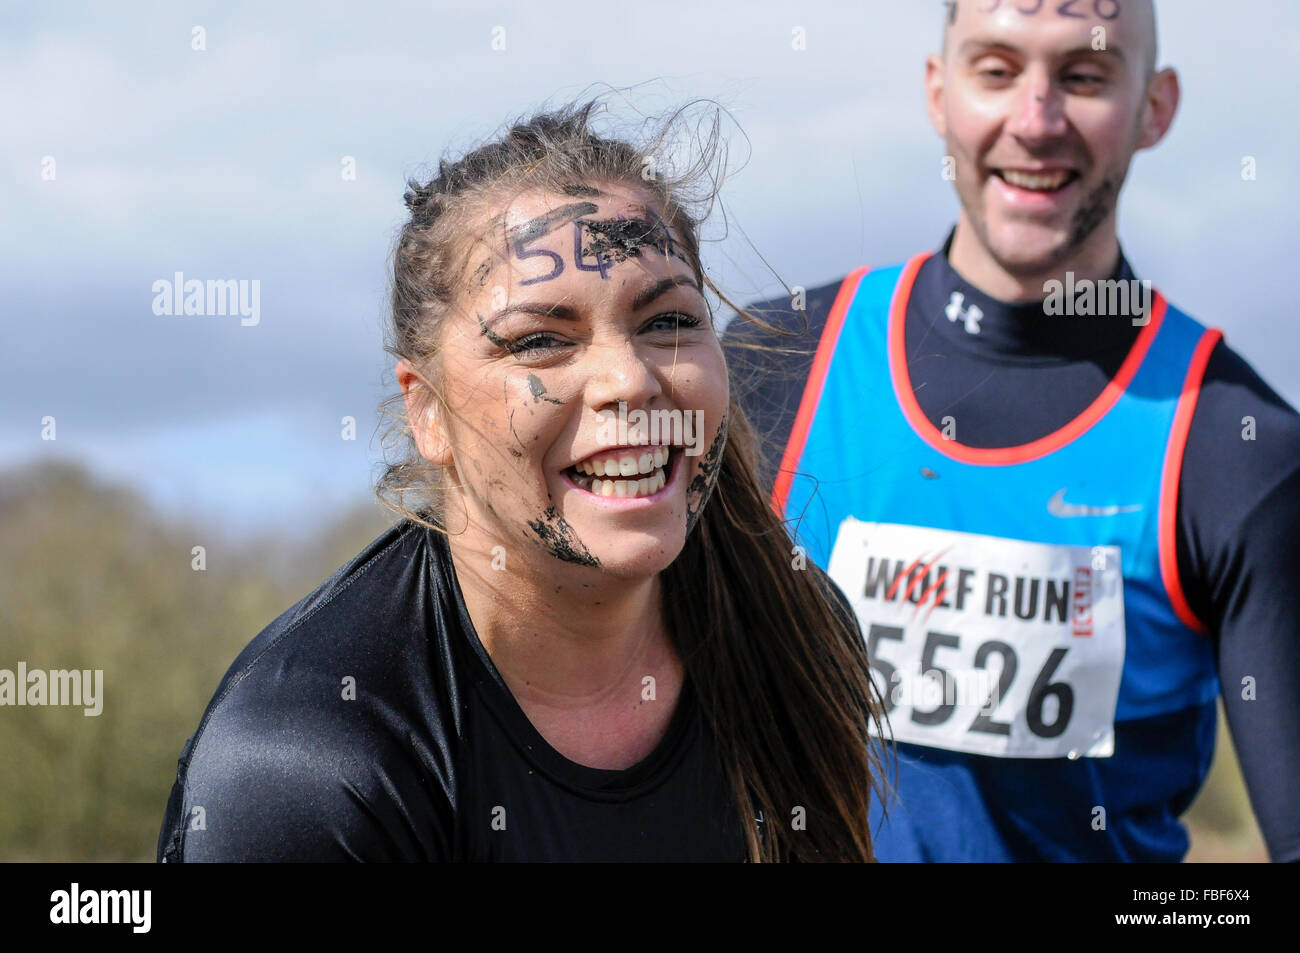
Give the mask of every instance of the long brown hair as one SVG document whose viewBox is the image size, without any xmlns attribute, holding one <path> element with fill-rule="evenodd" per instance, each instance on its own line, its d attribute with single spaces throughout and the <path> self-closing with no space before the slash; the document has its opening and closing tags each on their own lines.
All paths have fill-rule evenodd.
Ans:
<svg viewBox="0 0 1300 953">
<path fill-rule="evenodd" d="M 874 859 L 868 817 L 870 798 L 881 791 L 879 745 L 869 734 L 883 710 L 871 677 L 861 634 L 848 606 L 835 598 L 826 575 L 799 555 L 757 482 L 757 440 L 740 406 L 733 399 L 716 483 L 678 557 L 663 574 L 663 610 L 729 780 L 751 861 L 811 860 L 864 861 Z M 454 161 L 443 160 L 429 182 L 410 180 L 405 198 L 411 215 L 398 234 L 393 259 L 392 311 L 386 351 L 414 366 L 420 379 L 409 415 L 441 403 L 433 370 L 438 326 L 466 286 L 469 252 L 487 201 L 513 189 L 576 194 L 599 183 L 628 185 L 647 193 L 677 237 L 701 285 L 744 317 L 702 271 L 699 227 L 717 200 L 725 160 L 718 111 L 689 134 L 697 158 L 680 170 L 669 163 L 692 103 L 676 112 L 642 145 L 597 135 L 591 127 L 598 99 L 521 119 L 498 139 Z M 406 519 L 442 532 L 441 469 L 419 456 L 402 393 L 388 398 L 403 454 L 386 465 L 375 486 L 378 499 Z"/>
</svg>

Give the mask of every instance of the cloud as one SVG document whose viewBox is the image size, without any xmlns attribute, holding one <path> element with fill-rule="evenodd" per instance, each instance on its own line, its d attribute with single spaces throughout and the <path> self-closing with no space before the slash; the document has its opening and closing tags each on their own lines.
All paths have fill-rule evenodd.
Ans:
<svg viewBox="0 0 1300 953">
<path fill-rule="evenodd" d="M 64 446 L 144 484 L 200 447 L 213 477 L 184 476 L 218 512 L 259 507 L 271 515 L 301 485 L 357 486 L 357 459 L 315 449 L 303 435 L 352 413 L 368 434 L 390 360 L 381 349 L 388 261 L 407 175 L 424 174 L 445 149 L 464 149 L 544 102 L 636 83 L 627 103 L 654 112 L 694 96 L 717 97 L 750 140 L 734 139 L 734 158 L 748 158 L 723 189 L 733 226 L 727 241 L 705 250 L 718 277 L 741 298 L 778 287 L 759 255 L 789 284 L 821 285 L 859 264 L 897 262 L 942 240 L 957 210 L 950 186 L 937 175 L 942 146 L 924 118 L 922 60 L 937 42 L 940 4 L 868 3 L 703 3 L 686 15 L 662 4 L 596 8 L 588 3 L 433 5 L 424 3 L 122 8 L 91 4 L 15 10 L 0 41 L 0 113 L 5 119 L 0 217 L 0 283 L 5 295 L 6 347 L 0 353 L 6 413 L 0 420 L 0 463 L 41 452 L 39 419 L 56 413 Z M 1134 263 L 1191 313 L 1220 326 L 1269 381 L 1294 403 L 1300 399 L 1290 276 L 1298 216 L 1291 65 L 1300 46 L 1300 10 L 1283 2 L 1268 3 L 1253 17 L 1227 15 L 1206 0 L 1161 7 L 1162 55 L 1183 71 L 1183 109 L 1167 143 L 1135 161 L 1121 209 L 1121 236 Z M 179 271 L 191 277 L 260 280 L 264 318 L 254 329 L 227 318 L 161 318 L 150 311 L 152 282 Z M 1243 155 L 1258 158 L 1258 179 L 1241 181 Z M 206 51 L 190 48 L 195 25 L 205 28 Z M 340 175 L 344 155 L 356 159 L 355 181 Z M 40 177 L 46 155 L 56 160 L 55 181 Z M 492 49 L 498 26 L 507 48 Z"/>
</svg>

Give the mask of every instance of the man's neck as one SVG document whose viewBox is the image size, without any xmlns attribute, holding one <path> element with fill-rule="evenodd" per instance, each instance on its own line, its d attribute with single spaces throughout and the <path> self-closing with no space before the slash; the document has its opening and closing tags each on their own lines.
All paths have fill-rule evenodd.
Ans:
<svg viewBox="0 0 1300 953">
<path fill-rule="evenodd" d="M 990 297 L 1009 304 L 1042 301 L 1048 293 L 1047 283 L 1054 280 L 1065 282 L 1067 273 L 1072 273 L 1076 282 L 1083 279 L 1098 280 L 1109 278 L 1117 269 L 1121 254 L 1116 232 L 1103 223 L 1085 245 L 1066 261 L 1038 272 L 1011 272 L 1001 265 L 982 242 L 963 213 L 957 224 L 948 253 L 949 265 L 968 283 Z"/>
</svg>

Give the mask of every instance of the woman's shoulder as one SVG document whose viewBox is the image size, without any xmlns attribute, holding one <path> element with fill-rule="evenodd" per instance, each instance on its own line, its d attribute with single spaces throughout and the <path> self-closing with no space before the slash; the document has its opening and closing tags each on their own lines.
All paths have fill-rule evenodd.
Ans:
<svg viewBox="0 0 1300 953">
<path fill-rule="evenodd" d="M 456 731 L 454 673 L 447 670 L 449 654 L 430 643 L 434 632 L 447 630 L 429 620 L 420 577 L 429 571 L 423 528 L 404 520 L 381 535 L 337 572 L 266 627 L 244 649 L 223 678 L 182 757 L 177 780 L 178 813 L 183 809 L 187 860 L 208 845 L 206 859 L 249 859 L 288 850 L 283 859 L 345 859 L 357 839 L 373 846 L 386 814 L 429 814 L 449 796 L 450 763 L 443 763 Z M 193 829 L 196 806 L 206 826 Z"/>
<path fill-rule="evenodd" d="M 314 683 L 323 679 L 338 687 L 346 677 L 383 664 L 384 655 L 426 635 L 420 616 L 427 608 L 420 597 L 427 582 L 430 555 L 423 528 L 406 520 L 387 529 L 332 575 L 269 623 L 245 646 L 228 669 L 214 695 L 210 713 L 248 681 L 274 683 L 275 697 L 284 698 L 285 681 Z"/>
</svg>

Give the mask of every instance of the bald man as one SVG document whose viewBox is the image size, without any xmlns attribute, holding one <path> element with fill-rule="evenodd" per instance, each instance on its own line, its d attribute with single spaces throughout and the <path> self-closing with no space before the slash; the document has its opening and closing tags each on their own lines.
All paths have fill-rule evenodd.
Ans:
<svg viewBox="0 0 1300 953">
<path fill-rule="evenodd" d="M 947 6 L 943 51 L 925 64 L 929 118 L 946 145 L 944 169 L 960 200 L 960 217 L 940 249 L 891 267 L 858 269 L 839 282 L 750 310 L 810 344 L 803 349 L 738 319 L 725 337 L 739 395 L 768 441 L 774 506 L 790 520 L 796 556 L 824 565 L 855 605 L 898 747 L 897 798 L 875 823 L 881 860 L 1181 860 L 1189 847 L 1181 816 L 1201 787 L 1212 759 L 1220 695 L 1261 829 L 1274 860 L 1300 860 L 1300 623 L 1293 593 L 1300 570 L 1300 418 L 1223 340 L 1135 275 L 1117 240 L 1117 204 L 1133 155 L 1162 141 L 1174 118 L 1181 90 L 1173 69 L 1158 69 L 1154 10 L 1142 0 L 959 0 Z"/>
</svg>

